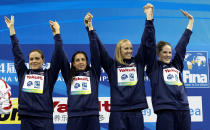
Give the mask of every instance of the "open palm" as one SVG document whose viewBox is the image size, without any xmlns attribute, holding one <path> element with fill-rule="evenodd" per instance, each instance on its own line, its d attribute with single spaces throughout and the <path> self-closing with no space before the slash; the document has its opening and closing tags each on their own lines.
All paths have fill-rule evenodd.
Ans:
<svg viewBox="0 0 210 130">
<path fill-rule="evenodd" d="M 8 28 L 10 29 L 10 28 L 14 27 L 14 16 L 11 16 L 11 20 L 5 16 L 5 23 L 6 23 Z"/>
<path fill-rule="evenodd" d="M 180 9 L 180 10 L 183 14 L 184 15 L 190 20 L 193 19 L 193 16 L 187 12 Z"/>
</svg>

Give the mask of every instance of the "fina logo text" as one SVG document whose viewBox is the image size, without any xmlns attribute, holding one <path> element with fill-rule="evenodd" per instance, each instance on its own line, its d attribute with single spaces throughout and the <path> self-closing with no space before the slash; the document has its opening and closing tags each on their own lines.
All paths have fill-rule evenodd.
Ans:
<svg viewBox="0 0 210 130">
<path fill-rule="evenodd" d="M 209 76 L 208 59 L 208 53 L 203 51 L 190 51 L 186 53 L 184 61 L 183 79 L 183 83 L 184 82 L 186 87 L 197 88 L 208 88 L 209 86 Z"/>
</svg>

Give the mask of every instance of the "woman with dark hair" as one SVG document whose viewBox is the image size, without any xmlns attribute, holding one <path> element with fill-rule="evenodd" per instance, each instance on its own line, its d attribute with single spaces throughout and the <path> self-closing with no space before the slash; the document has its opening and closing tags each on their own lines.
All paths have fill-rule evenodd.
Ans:
<svg viewBox="0 0 210 130">
<path fill-rule="evenodd" d="M 75 76 L 76 72 L 76 71 L 86 69 L 84 68 L 90 69 L 90 67 L 88 63 L 88 58 L 86 53 L 82 51 L 78 51 L 74 53 L 71 59 L 71 63 L 75 65 L 73 65 L 71 66 L 70 73 L 70 81 L 72 81 L 72 78 Z M 78 58 L 80 55 L 82 57 L 82 61 L 85 61 L 79 64 L 77 64 Z"/>
<path fill-rule="evenodd" d="M 55 82 L 56 82 L 60 68 L 60 56 L 62 45 L 62 41 L 60 35 L 60 25 L 56 22 L 50 21 L 50 26 L 52 30 L 55 42 L 55 47 L 50 63 L 50 69 L 43 69 L 42 66 L 44 63 L 45 59 L 42 51 L 37 49 L 33 50 L 29 53 L 29 63 L 30 69 L 27 68 L 25 64 L 25 59 L 23 54 L 21 51 L 18 39 L 17 39 L 14 27 L 14 16 L 11 16 L 11 20 L 5 17 L 5 21 L 10 31 L 10 36 L 12 44 L 12 51 L 14 55 L 14 60 L 15 68 L 17 73 L 19 85 L 18 107 L 18 113 L 21 120 L 21 130 L 54 130 L 53 119 L 53 107 L 52 94 Z"/>
<path fill-rule="evenodd" d="M 94 55 L 99 51 L 98 47 L 96 43 L 96 39 L 94 36 L 90 37 L 89 36 L 90 44 L 91 64 L 91 68 L 88 63 L 88 58 L 85 52 L 79 51 L 77 52 L 72 56 L 71 67 L 70 66 L 68 60 L 66 56 L 63 51 L 62 63 L 61 72 L 67 87 L 68 103 L 68 115 L 67 130 L 98 130 L 100 129 L 99 118 L 99 114 L 98 93 L 98 87 L 100 76 L 101 69 L 100 64 L 100 55 Z M 88 18 L 89 16 L 86 15 L 84 20 Z M 92 34 L 92 31 L 88 32 Z"/>
<path fill-rule="evenodd" d="M 186 48 L 189 42 L 192 31 L 194 19 L 190 14 L 182 10 L 180 11 L 189 19 L 189 23 L 182 36 L 175 48 L 176 53 L 172 60 L 172 49 L 171 45 L 167 42 L 163 41 L 158 42 L 157 46 L 155 48 L 155 41 L 150 45 L 150 49 L 148 51 L 150 56 L 149 61 L 147 68 L 147 74 L 150 79 L 151 83 L 152 93 L 152 102 L 154 111 L 157 115 L 156 130 L 191 130 L 191 118 L 189 109 L 189 105 L 187 96 L 186 89 L 182 80 L 181 75 L 184 67 L 183 65 L 184 57 L 185 59 Z M 156 55 L 158 56 L 158 60 L 156 60 Z"/>
<path fill-rule="evenodd" d="M 152 36 L 155 32 L 153 22 L 153 5 L 147 4 L 144 9 L 146 15 L 146 19 L 144 32 L 141 39 L 141 43 L 138 51 L 136 55 L 132 58 L 132 45 L 130 41 L 126 39 L 120 40 L 117 45 L 115 51 L 115 59 L 111 58 L 108 54 L 100 40 L 95 31 L 88 36 L 94 37 L 93 36 L 97 38 L 97 43 L 99 47 L 99 53 L 95 53 L 95 55 L 100 55 L 101 59 L 101 64 L 105 71 L 108 75 L 110 85 L 111 93 L 111 110 L 109 121 L 109 130 L 144 130 L 144 123 L 143 119 L 142 110 L 148 108 L 146 97 L 144 83 L 144 69 L 147 62 L 148 57 L 144 54 L 145 46 L 147 42 L 153 41 Z M 92 26 L 92 19 L 88 21 Z"/>
</svg>

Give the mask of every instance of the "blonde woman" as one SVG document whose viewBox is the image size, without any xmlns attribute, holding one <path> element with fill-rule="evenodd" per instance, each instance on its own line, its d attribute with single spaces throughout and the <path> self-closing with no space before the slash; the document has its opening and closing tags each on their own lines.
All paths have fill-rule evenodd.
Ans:
<svg viewBox="0 0 210 130">
<path fill-rule="evenodd" d="M 146 20 L 144 32 L 142 37 L 140 46 L 137 53 L 133 58 L 132 55 L 133 51 L 131 42 L 129 40 L 125 39 L 119 41 L 116 47 L 115 55 L 115 59 L 113 59 L 109 56 L 107 52 L 96 33 L 96 31 L 88 36 L 93 37 L 94 35 L 97 39 L 97 43 L 99 46 L 100 54 L 94 54 L 101 56 L 101 64 L 104 69 L 108 75 L 110 85 L 111 93 L 111 112 L 109 122 L 109 130 L 124 130 L 122 129 L 131 130 L 144 130 L 144 125 L 143 116 L 141 111 L 149 106 L 147 104 L 144 83 L 144 69 L 147 62 L 147 57 L 144 52 L 145 48 L 146 48 L 145 44 L 155 40 L 153 38 L 155 32 L 153 22 L 153 5 L 147 4 L 145 7 Z M 88 22 L 90 27 L 92 24 L 92 18 Z"/>
</svg>

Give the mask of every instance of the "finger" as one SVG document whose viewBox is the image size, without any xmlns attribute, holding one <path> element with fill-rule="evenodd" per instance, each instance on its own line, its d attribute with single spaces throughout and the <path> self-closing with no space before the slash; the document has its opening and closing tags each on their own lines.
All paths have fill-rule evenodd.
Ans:
<svg viewBox="0 0 210 130">
<path fill-rule="evenodd" d="M 88 20 L 90 18 L 90 14 L 88 14 L 85 16 L 85 20 Z"/>
<path fill-rule="evenodd" d="M 12 14 L 10 22 L 13 23 L 14 23 L 14 16 Z"/>
<path fill-rule="evenodd" d="M 88 18 L 88 21 L 91 21 L 93 17 L 91 14 L 90 14 Z"/>
<path fill-rule="evenodd" d="M 153 8 L 153 5 L 149 3 L 145 5 L 144 8 L 145 9 L 149 8 Z"/>
<path fill-rule="evenodd" d="M 91 22 L 91 17 L 88 15 L 85 19 L 85 23 L 89 22 L 90 20 Z"/>
<path fill-rule="evenodd" d="M 84 18 L 84 20 L 87 20 L 88 19 L 88 15 L 87 14 Z"/>
<path fill-rule="evenodd" d="M 14 20 L 14 16 L 12 14 L 11 19 L 12 20 Z"/>
<path fill-rule="evenodd" d="M 85 15 L 85 19 L 88 17 L 89 13 L 89 12 Z"/>
<path fill-rule="evenodd" d="M 52 30 L 53 32 L 54 28 L 53 25 L 53 21 L 49 20 L 50 27 Z"/>
<path fill-rule="evenodd" d="M 55 26 L 59 27 L 60 26 L 58 22 L 56 20 L 55 22 Z"/>
<path fill-rule="evenodd" d="M 89 17 L 93 18 L 93 16 L 89 11 Z"/>
<path fill-rule="evenodd" d="M 7 25 L 8 27 L 11 22 L 9 19 L 8 19 L 9 18 L 5 19 L 5 21 Z"/>
<path fill-rule="evenodd" d="M 180 10 L 183 14 L 184 15 L 186 16 L 186 12 L 184 10 L 180 9 Z"/>
<path fill-rule="evenodd" d="M 51 23 L 53 23 L 53 21 L 51 20 L 48 21 Z"/>
<path fill-rule="evenodd" d="M 53 21 L 49 20 L 50 25 L 53 26 Z"/>
<path fill-rule="evenodd" d="M 5 15 L 4 19 L 5 17 L 5 22 L 9 23 L 8 22 L 9 20 Z"/>
<path fill-rule="evenodd" d="M 87 14 L 88 16 L 92 16 L 92 15 L 89 11 Z"/>
<path fill-rule="evenodd" d="M 8 17 L 5 16 L 5 20 L 10 21 Z"/>
<path fill-rule="evenodd" d="M 153 8 L 153 5 L 151 4 L 149 2 L 146 6 L 150 8 Z"/>
<path fill-rule="evenodd" d="M 184 15 L 189 19 L 193 19 L 193 16 L 186 11 L 180 10 L 183 14 Z"/>
<path fill-rule="evenodd" d="M 180 10 L 183 14 L 184 11 L 181 9 Z"/>
</svg>

